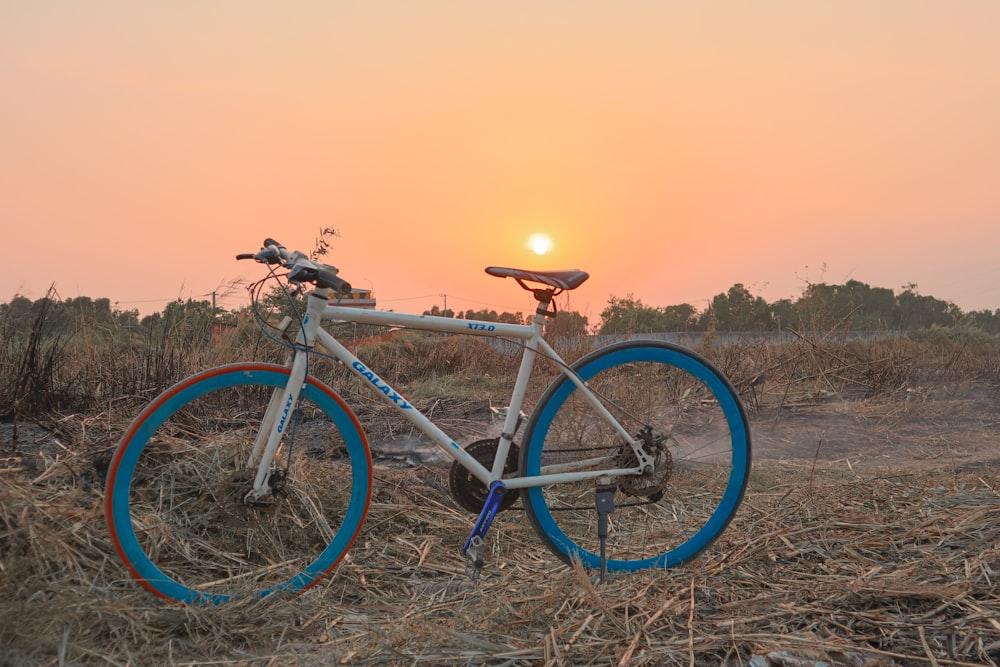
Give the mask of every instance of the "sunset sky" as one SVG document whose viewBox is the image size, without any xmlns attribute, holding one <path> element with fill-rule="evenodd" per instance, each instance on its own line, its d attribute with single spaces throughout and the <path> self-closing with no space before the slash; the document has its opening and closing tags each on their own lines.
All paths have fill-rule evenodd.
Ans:
<svg viewBox="0 0 1000 667">
<path fill-rule="evenodd" d="M 221 296 L 232 279 L 260 277 L 260 266 L 233 260 L 271 235 L 289 247 L 311 250 L 321 227 L 340 231 L 329 258 L 356 287 L 374 288 L 381 308 L 420 311 L 447 300 L 448 308 L 527 311 L 530 303 L 514 283 L 485 275 L 487 264 L 537 269 L 585 269 L 591 276 L 567 304 L 596 322 L 609 297 L 630 295 L 656 307 L 688 302 L 700 310 L 737 281 L 769 301 L 800 296 L 807 283 L 854 280 L 899 291 L 905 284 L 969 310 L 1000 307 L 1000 1 L 879 0 L 726 2 L 509 0 L 501 3 L 455 1 L 273 2 L 234 0 L 159 2 L 33 0 L 0 4 L 0 213 L 4 250 L 0 303 L 18 294 L 39 299 L 54 282 L 60 297 L 103 297 L 146 315 L 173 300 L 220 292 L 220 306 L 245 305 L 245 290 Z M 528 245 L 534 232 L 551 236 L 552 250 L 539 256 Z"/>
</svg>

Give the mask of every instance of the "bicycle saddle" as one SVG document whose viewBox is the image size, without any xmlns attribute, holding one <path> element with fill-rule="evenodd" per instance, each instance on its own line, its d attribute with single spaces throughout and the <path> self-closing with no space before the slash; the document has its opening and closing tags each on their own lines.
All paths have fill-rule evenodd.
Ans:
<svg viewBox="0 0 1000 667">
<path fill-rule="evenodd" d="M 485 270 L 487 274 L 499 277 L 512 277 L 524 286 L 522 281 L 535 282 L 562 290 L 571 290 L 581 285 L 590 275 L 580 270 L 530 271 L 511 268 L 495 267 L 487 267 Z"/>
</svg>

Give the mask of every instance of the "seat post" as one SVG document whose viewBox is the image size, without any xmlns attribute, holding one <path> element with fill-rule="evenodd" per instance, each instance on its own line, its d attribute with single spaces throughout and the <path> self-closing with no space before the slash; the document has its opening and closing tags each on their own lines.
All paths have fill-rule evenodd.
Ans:
<svg viewBox="0 0 1000 667">
<path fill-rule="evenodd" d="M 544 289 L 539 288 L 531 290 L 538 303 L 536 310 L 536 314 L 542 316 L 553 317 L 557 316 L 557 312 L 554 300 L 554 296 L 558 293 L 554 288 Z"/>
</svg>

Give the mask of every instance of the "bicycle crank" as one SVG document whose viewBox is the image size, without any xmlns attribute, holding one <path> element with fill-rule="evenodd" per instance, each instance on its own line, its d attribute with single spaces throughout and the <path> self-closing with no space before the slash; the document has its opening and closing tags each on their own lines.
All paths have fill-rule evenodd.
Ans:
<svg viewBox="0 0 1000 667">
<path fill-rule="evenodd" d="M 484 563 L 483 550 L 485 546 L 485 536 L 509 491 L 501 480 L 495 480 L 491 485 L 485 501 L 475 525 L 464 545 L 462 550 L 466 563 L 465 568 L 467 576 L 474 581 L 478 580 L 480 572 Z"/>
</svg>

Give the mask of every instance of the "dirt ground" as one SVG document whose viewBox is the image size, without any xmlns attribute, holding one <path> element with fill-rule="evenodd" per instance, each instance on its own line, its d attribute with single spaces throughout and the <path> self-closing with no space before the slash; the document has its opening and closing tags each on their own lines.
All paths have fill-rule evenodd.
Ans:
<svg viewBox="0 0 1000 667">
<path fill-rule="evenodd" d="M 932 470 L 992 469 L 995 476 L 1000 465 L 1000 401 L 996 389 L 978 383 L 969 382 L 942 388 L 919 388 L 906 392 L 905 399 L 842 400 L 832 395 L 814 401 L 793 403 L 752 416 L 753 457 L 758 466 L 769 461 L 806 460 L 841 462 L 848 467 Z"/>
</svg>

